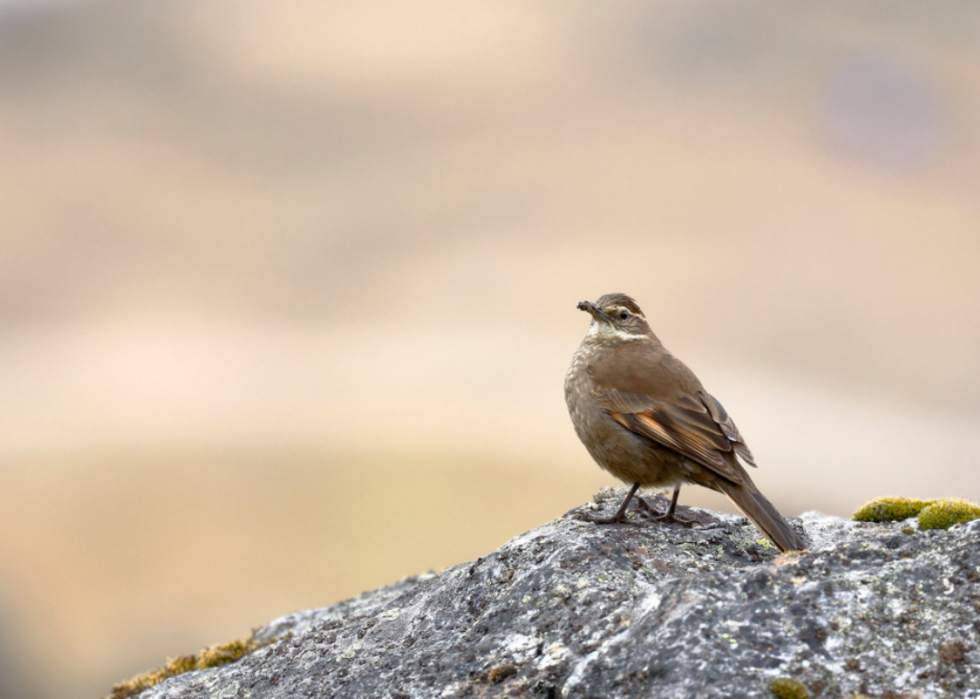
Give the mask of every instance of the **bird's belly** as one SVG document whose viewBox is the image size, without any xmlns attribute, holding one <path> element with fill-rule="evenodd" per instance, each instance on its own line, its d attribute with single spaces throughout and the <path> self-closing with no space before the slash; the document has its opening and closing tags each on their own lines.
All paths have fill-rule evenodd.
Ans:
<svg viewBox="0 0 980 699">
<path fill-rule="evenodd" d="M 654 487 L 665 487 L 691 480 L 692 470 L 698 467 L 678 453 L 630 431 L 618 423 L 592 399 L 583 356 L 576 354 L 566 376 L 565 392 L 569 411 L 576 433 L 596 462 L 604 469 L 622 481 Z"/>
<path fill-rule="evenodd" d="M 594 459 L 601 467 L 619 479 L 627 483 L 639 483 L 643 486 L 662 487 L 674 485 L 688 480 L 689 465 L 684 457 L 647 439 L 629 432 L 614 422 L 612 428 L 598 437 L 585 442 L 587 448 Z"/>
<path fill-rule="evenodd" d="M 604 469 L 619 479 L 630 484 L 639 483 L 644 486 L 665 487 L 691 480 L 691 470 L 696 467 L 683 456 L 646 438 L 628 431 L 600 409 L 592 410 L 585 408 L 586 413 L 572 417 L 576 432 L 594 460 Z M 578 406 L 580 410 L 585 406 Z"/>
</svg>

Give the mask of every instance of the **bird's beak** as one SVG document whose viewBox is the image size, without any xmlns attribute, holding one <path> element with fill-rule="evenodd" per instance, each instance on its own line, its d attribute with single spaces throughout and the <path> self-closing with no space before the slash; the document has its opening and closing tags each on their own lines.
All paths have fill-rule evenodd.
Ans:
<svg viewBox="0 0 980 699">
<path fill-rule="evenodd" d="M 603 322 L 611 322 L 611 320 L 607 314 L 599 307 L 595 303 L 587 301 L 582 301 L 577 306 L 578 310 L 586 311 L 590 313 L 594 319 Z"/>
</svg>

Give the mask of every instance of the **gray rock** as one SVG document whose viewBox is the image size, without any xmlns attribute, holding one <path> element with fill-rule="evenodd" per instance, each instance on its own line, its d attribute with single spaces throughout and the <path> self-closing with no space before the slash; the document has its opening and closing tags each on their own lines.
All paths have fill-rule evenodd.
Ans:
<svg viewBox="0 0 980 699">
<path fill-rule="evenodd" d="M 177 698 L 356 697 L 395 699 L 439 697 L 772 697 L 770 683 L 781 676 L 800 680 L 813 696 L 838 697 L 860 693 L 880 697 L 980 697 L 980 521 L 942 531 L 918 531 L 914 520 L 892 524 L 860 524 L 809 512 L 801 522 L 813 545 L 805 554 L 780 556 L 744 518 L 681 509 L 715 523 L 693 528 L 649 522 L 639 526 L 590 524 L 574 512 L 518 537 L 487 556 L 436 574 L 420 575 L 327 608 L 296 613 L 272 622 L 257 634 L 258 640 L 281 638 L 233 664 L 177 676 L 143 693 L 143 699 Z M 608 512 L 624 492 L 606 489 L 595 500 Z"/>
</svg>

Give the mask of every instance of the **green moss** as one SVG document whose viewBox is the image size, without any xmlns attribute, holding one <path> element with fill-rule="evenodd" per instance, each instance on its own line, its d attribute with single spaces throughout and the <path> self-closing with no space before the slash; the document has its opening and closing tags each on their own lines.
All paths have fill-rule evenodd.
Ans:
<svg viewBox="0 0 980 699">
<path fill-rule="evenodd" d="M 164 667 L 138 675 L 130 680 L 115 685 L 109 699 L 126 699 L 169 678 L 186 672 L 208 668 L 236 661 L 245 655 L 277 639 L 261 643 L 254 641 L 254 632 L 246 638 L 212 646 L 203 650 L 197 655 L 184 655 L 169 659 Z"/>
<path fill-rule="evenodd" d="M 797 680 L 786 677 L 781 677 L 772 681 L 770 688 L 774 695 L 780 699 L 808 699 L 809 693 L 802 683 Z"/>
<path fill-rule="evenodd" d="M 256 649 L 257 645 L 251 636 L 246 639 L 240 639 L 224 644 L 212 646 L 202 651 L 197 660 L 197 669 L 209 668 L 236 661 L 251 651 Z"/>
<path fill-rule="evenodd" d="M 925 501 L 896 497 L 883 497 L 870 501 L 857 510 L 853 516 L 854 521 L 871 522 L 901 521 L 916 515 L 935 501 Z"/>
<path fill-rule="evenodd" d="M 955 524 L 980 518 L 980 505 L 966 500 L 949 498 L 934 500 L 917 500 L 895 497 L 884 497 L 870 501 L 857 510 L 853 516 L 854 521 L 876 522 L 901 521 L 918 515 L 920 529 L 946 529 Z M 906 527 L 903 532 L 910 533 Z"/>
<path fill-rule="evenodd" d="M 965 522 L 980 518 L 980 505 L 963 499 L 942 499 L 933 502 L 919 513 L 919 523 L 920 529 L 947 529 L 954 524 Z"/>
</svg>

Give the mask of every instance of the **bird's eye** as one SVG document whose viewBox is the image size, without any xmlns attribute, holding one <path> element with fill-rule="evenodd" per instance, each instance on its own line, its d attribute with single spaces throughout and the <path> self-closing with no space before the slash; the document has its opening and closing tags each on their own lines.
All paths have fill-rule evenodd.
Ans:
<svg viewBox="0 0 980 699">
<path fill-rule="evenodd" d="M 619 314 L 619 318 L 622 320 L 626 320 L 629 316 L 630 315 L 628 311 L 626 310 L 621 310 Z"/>
</svg>

